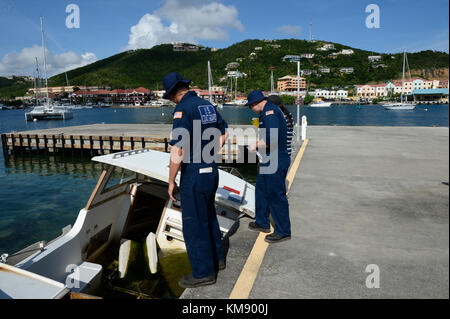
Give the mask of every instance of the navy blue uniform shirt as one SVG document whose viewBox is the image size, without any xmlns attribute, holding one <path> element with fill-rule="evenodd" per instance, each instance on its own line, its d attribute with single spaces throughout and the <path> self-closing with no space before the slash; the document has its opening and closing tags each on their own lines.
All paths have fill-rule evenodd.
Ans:
<svg viewBox="0 0 450 319">
<path fill-rule="evenodd" d="M 204 159 L 200 157 L 204 147 L 212 141 L 214 137 L 210 136 L 203 140 L 202 137 L 205 130 L 209 128 L 217 128 L 222 136 L 225 133 L 228 126 L 220 114 L 210 102 L 199 97 L 197 95 L 195 91 L 188 91 L 183 97 L 181 101 L 176 107 L 174 112 L 171 145 L 177 145 L 185 149 L 189 146 L 189 162 L 193 163 L 195 158 L 197 160 L 204 164 Z M 189 134 L 189 139 L 174 135 L 173 130 L 178 128 L 184 128 Z M 194 120 L 197 120 L 200 125 L 200 135 L 194 136 Z M 196 142 L 201 145 L 201 149 L 194 149 L 194 138 L 197 138 Z M 211 149 L 211 157 L 213 154 L 214 149 Z M 186 145 L 187 141 L 191 144 Z"/>
<path fill-rule="evenodd" d="M 260 137 L 270 148 L 267 149 L 267 154 L 270 154 L 270 150 L 277 151 L 279 159 L 289 158 L 287 143 L 287 128 L 286 121 L 284 115 L 280 109 L 268 100 L 262 112 L 259 117 L 259 129 L 265 128 L 266 133 L 261 132 Z M 270 132 L 271 127 L 277 129 L 278 133 L 278 138 L 273 141 L 276 145 L 271 145 Z"/>
</svg>

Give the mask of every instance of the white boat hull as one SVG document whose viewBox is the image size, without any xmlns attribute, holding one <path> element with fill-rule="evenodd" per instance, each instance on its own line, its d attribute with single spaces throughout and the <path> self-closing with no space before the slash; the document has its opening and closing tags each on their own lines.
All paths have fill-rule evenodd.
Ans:
<svg viewBox="0 0 450 319">
<path fill-rule="evenodd" d="M 322 103 L 315 103 L 308 105 L 311 107 L 330 107 L 332 103 L 330 102 L 324 102 Z"/>
<path fill-rule="evenodd" d="M 382 106 L 387 110 L 411 110 L 415 109 L 416 105 L 414 104 L 400 103 L 397 103 L 393 104 L 386 104 Z"/>
<path fill-rule="evenodd" d="M 31 111 L 26 113 L 25 114 L 26 121 L 32 121 L 35 119 L 40 120 L 65 119 L 69 119 L 73 118 L 73 112 L 68 108 L 61 106 L 55 106 L 57 107 L 50 106 L 46 106 L 42 107 L 38 106 Z"/>
<path fill-rule="evenodd" d="M 0 268 L 0 298 L 61 298 L 69 292 L 95 294 L 102 271 L 102 265 L 96 263 L 105 251 L 112 249 L 123 239 L 127 239 L 134 234 L 155 232 L 155 238 L 163 257 L 176 252 L 185 251 L 185 247 L 182 229 L 182 219 L 181 210 L 167 196 L 168 166 L 170 154 L 147 150 L 138 150 L 95 157 L 93 160 L 107 164 L 86 206 L 81 209 L 74 225 L 68 232 L 26 255 L 13 263 L 13 257 L 7 263 L 18 273 L 2 277 Z M 220 229 L 224 236 L 239 219 L 239 215 L 244 213 L 254 217 L 255 204 L 254 197 L 255 187 L 240 178 L 219 169 L 219 187 L 216 194 L 216 207 Z M 109 181 L 113 174 L 114 168 L 123 168 L 135 173 L 113 186 L 109 185 Z M 38 276 L 40 288 L 30 288 L 30 283 L 22 281 L 21 270 L 31 276 Z M 136 206 L 138 202 L 143 205 L 145 196 L 151 196 L 152 205 L 145 206 Z M 155 219 L 159 221 L 157 228 L 153 229 Z M 135 215 L 140 213 L 142 208 L 146 209 L 144 215 Z M 29 281 L 37 287 L 34 283 L 37 279 L 33 278 Z M 74 276 L 79 274 L 80 278 L 79 283 Z M 72 283 L 79 284 L 79 287 L 73 287 Z M 156 257 L 153 249 L 152 258 Z M 151 265 L 154 271 L 155 265 Z"/>
</svg>

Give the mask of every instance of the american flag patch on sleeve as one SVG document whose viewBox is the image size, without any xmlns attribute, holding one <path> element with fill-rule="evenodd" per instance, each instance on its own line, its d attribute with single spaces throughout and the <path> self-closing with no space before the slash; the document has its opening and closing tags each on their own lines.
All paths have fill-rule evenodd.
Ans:
<svg viewBox="0 0 450 319">
<path fill-rule="evenodd" d="M 182 117 L 182 112 L 175 112 L 174 115 L 173 119 L 181 119 Z"/>
<path fill-rule="evenodd" d="M 266 116 L 271 115 L 275 114 L 274 113 L 274 111 L 272 110 L 268 111 L 265 113 Z"/>
</svg>

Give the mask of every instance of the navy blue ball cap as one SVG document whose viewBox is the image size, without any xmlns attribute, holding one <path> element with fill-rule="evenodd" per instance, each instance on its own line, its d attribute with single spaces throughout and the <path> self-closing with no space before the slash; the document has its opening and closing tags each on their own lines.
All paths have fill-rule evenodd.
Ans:
<svg viewBox="0 0 450 319">
<path fill-rule="evenodd" d="M 182 82 L 186 84 L 188 84 L 192 81 L 188 79 L 183 79 L 181 75 L 177 72 L 172 72 L 165 76 L 163 80 L 163 85 L 166 92 L 163 96 L 164 99 L 168 99 L 169 96 L 171 92 L 176 86 L 178 83 Z"/>
<path fill-rule="evenodd" d="M 265 99 L 267 99 L 266 98 L 260 90 L 255 90 L 251 92 L 250 92 L 247 99 L 248 100 L 247 104 L 244 105 L 249 106 L 253 104 L 261 101 Z"/>
</svg>

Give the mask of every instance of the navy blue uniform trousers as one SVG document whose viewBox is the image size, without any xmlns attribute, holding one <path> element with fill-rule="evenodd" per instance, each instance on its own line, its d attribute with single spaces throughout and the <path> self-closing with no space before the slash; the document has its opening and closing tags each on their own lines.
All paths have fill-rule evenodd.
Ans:
<svg viewBox="0 0 450 319">
<path fill-rule="evenodd" d="M 215 196 L 219 180 L 218 169 L 215 164 L 188 164 L 183 167 L 181 172 L 180 191 L 182 211 L 183 233 L 185 243 L 192 270 L 192 274 L 194 278 L 201 278 L 215 274 L 219 260 L 223 259 L 222 244 L 222 235 L 220 231 L 215 208 Z M 212 167 L 212 173 L 200 173 L 200 168 Z"/>
<path fill-rule="evenodd" d="M 290 158 L 279 158 L 279 164 L 275 173 L 271 174 L 260 174 L 261 167 L 259 168 L 256 182 L 255 197 L 256 201 L 255 222 L 261 227 L 266 228 L 270 228 L 270 223 L 269 214 L 271 214 L 275 224 L 274 232 L 279 235 L 284 236 L 291 236 L 291 228 L 289 214 L 289 206 L 286 194 L 286 177 L 290 162 Z"/>
</svg>

